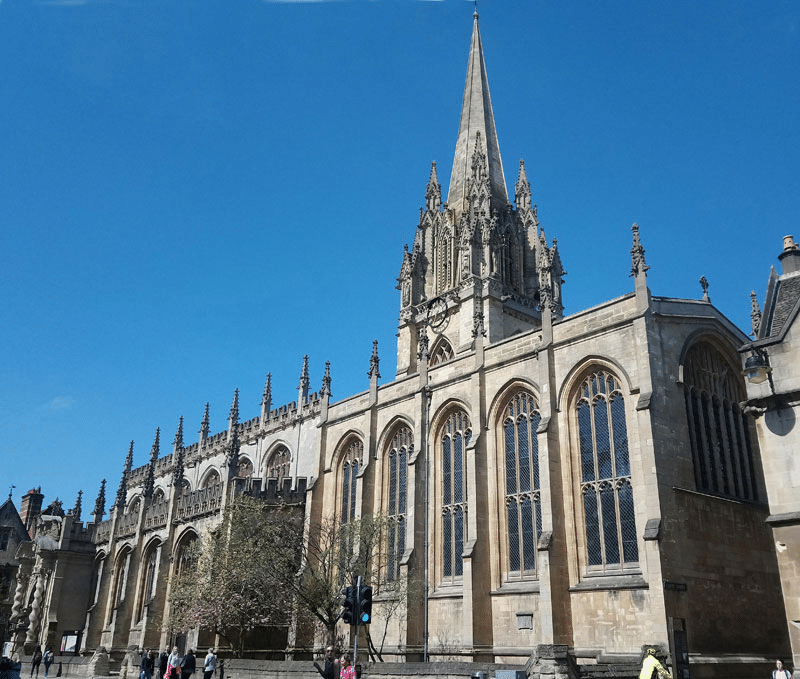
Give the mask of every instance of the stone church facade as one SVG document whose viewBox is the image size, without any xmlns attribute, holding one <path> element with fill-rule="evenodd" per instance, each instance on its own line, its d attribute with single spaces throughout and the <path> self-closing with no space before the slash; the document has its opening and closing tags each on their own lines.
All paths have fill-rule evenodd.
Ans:
<svg viewBox="0 0 800 679">
<path fill-rule="evenodd" d="M 103 488 L 90 523 L 80 529 L 92 536 L 93 550 L 82 559 L 88 574 L 73 585 L 84 593 L 82 649 L 104 646 L 119 655 L 132 645 L 154 648 L 173 642 L 165 628 L 170 576 L 185 565 L 185 548 L 216 523 L 235 491 L 303 503 L 308 520 L 348 520 L 381 512 L 394 520 L 387 569 L 395 577 L 411 576 L 427 583 L 426 596 L 410 597 L 404 614 L 390 621 L 385 656 L 400 660 L 461 660 L 522 665 L 538 645 L 565 645 L 579 663 L 590 664 L 639 653 L 643 644 L 658 644 L 671 653 L 677 676 L 691 658 L 693 676 L 733 676 L 742 657 L 778 657 L 789 648 L 775 547 L 768 526 L 767 492 L 753 417 L 740 405 L 748 399 L 738 349 L 751 340 L 709 302 L 651 295 L 638 225 L 631 230 L 631 293 L 565 317 L 562 302 L 563 269 L 556 239 L 548 240 L 539 223 L 524 163 L 520 162 L 512 201 L 507 190 L 476 13 L 456 150 L 446 203 L 433 164 L 414 238 L 403 252 L 397 285 L 400 295 L 396 376 L 380 386 L 378 344 L 369 363 L 370 389 L 333 403 L 328 369 L 319 392 L 310 392 L 306 357 L 295 402 L 274 409 L 268 377 L 259 414 L 241 422 L 237 392 L 226 431 L 210 434 L 207 408 L 198 443 L 184 444 L 182 419 L 168 453 L 156 432 L 148 465 L 133 469 L 133 445 L 108 519 Z M 34 548 L 20 602 L 39 586 L 44 601 L 54 581 L 37 564 L 47 550 Z M 25 634 L 42 642 L 60 639 L 59 621 L 52 626 L 27 627 Z M 288 631 L 285 642 L 291 653 L 306 652 L 315 644 Z M 200 629 L 180 641 L 190 646 L 214 642 Z"/>
</svg>

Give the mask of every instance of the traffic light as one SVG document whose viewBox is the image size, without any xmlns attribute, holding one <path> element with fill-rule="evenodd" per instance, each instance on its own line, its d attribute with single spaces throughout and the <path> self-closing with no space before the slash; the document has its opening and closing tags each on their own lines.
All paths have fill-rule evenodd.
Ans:
<svg viewBox="0 0 800 679">
<path fill-rule="evenodd" d="M 356 623 L 357 591 L 355 586 L 350 586 L 341 590 L 344 597 L 342 601 L 342 610 L 339 617 L 347 624 L 351 625 Z"/>
<path fill-rule="evenodd" d="M 373 592 L 371 586 L 361 586 L 358 596 L 359 624 L 366 625 L 371 623 L 371 618 L 372 596 Z"/>
</svg>

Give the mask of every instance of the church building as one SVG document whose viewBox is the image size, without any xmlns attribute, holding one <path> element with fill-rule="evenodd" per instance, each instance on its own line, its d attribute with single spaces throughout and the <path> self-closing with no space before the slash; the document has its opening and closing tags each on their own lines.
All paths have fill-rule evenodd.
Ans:
<svg viewBox="0 0 800 679">
<path fill-rule="evenodd" d="M 564 645 L 579 666 L 639 655 L 645 643 L 668 651 L 675 676 L 747 676 L 746 663 L 789 655 L 790 645 L 762 461 L 739 348 L 752 341 L 706 298 L 680 299 L 650 293 L 645 255 L 647 225 L 631 227 L 630 293 L 566 316 L 561 295 L 566 275 L 556 239 L 540 226 L 525 163 L 519 162 L 511 195 L 505 176 L 476 11 L 474 17 L 464 96 L 448 190 L 443 194 L 436 163 L 419 185 L 424 198 L 420 219 L 398 259 L 399 312 L 396 374 L 381 384 L 377 342 L 372 349 L 368 390 L 333 402 L 329 365 L 318 392 L 311 392 L 306 356 L 295 402 L 274 408 L 268 377 L 260 411 L 241 421 L 236 393 L 226 431 L 210 433 L 207 405 L 198 442 L 184 443 L 183 418 L 167 451 L 157 430 L 147 465 L 135 468 L 131 443 L 118 492 L 106 520 L 104 495 L 84 530 L 92 536 L 94 550 L 84 553 L 82 649 L 104 647 L 120 657 L 128 647 L 161 648 L 174 641 L 165 630 L 170 576 L 184 566 L 186 548 L 217 523 L 227 502 L 242 490 L 304 503 L 307 520 L 347 522 L 379 512 L 393 521 L 386 572 L 424 582 L 426 595 L 409 597 L 402 615 L 390 620 L 383 656 L 393 660 L 494 662 L 522 666 L 541 645 Z M 54 570 L 37 570 L 34 549 L 19 601 L 40 590 L 43 602 L 37 628 L 26 627 L 26 635 L 45 645 L 61 638 L 60 620 L 47 608 Z M 288 633 L 283 647 L 300 657 L 319 641 Z M 179 641 L 186 647 L 214 643 L 202 629 Z"/>
</svg>

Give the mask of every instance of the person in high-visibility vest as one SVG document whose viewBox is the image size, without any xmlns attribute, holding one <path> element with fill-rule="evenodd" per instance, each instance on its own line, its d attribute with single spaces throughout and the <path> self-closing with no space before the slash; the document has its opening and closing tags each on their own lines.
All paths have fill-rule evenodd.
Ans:
<svg viewBox="0 0 800 679">
<path fill-rule="evenodd" d="M 656 679 L 663 676 L 663 679 L 671 679 L 671 675 L 667 669 L 661 663 L 656 656 L 657 650 L 654 648 L 648 648 L 644 657 L 641 670 L 639 675 L 639 679 Z"/>
</svg>

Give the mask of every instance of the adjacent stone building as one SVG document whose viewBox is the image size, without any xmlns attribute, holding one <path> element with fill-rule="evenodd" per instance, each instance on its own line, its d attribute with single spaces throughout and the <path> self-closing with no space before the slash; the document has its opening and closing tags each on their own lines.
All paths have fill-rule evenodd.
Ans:
<svg viewBox="0 0 800 679">
<path fill-rule="evenodd" d="M 379 512 L 392 518 L 385 578 L 415 577 L 427 584 L 425 595 L 409 597 L 403 614 L 390 620 L 384 656 L 398 660 L 462 660 L 523 665 L 537 646 L 560 645 L 582 666 L 637 656 L 643 644 L 657 644 L 670 651 L 676 676 L 747 676 L 752 664 L 789 652 L 778 563 L 768 525 L 768 494 L 752 415 L 740 405 L 748 399 L 739 349 L 750 340 L 709 301 L 651 295 L 639 226 L 631 228 L 631 293 L 565 317 L 561 291 L 566 275 L 555 237 L 549 241 L 539 223 L 525 164 L 520 161 L 512 199 L 507 190 L 476 13 L 455 155 L 446 202 L 434 163 L 426 186 L 420 220 L 402 255 L 397 283 L 400 294 L 396 375 L 381 385 L 378 346 L 372 348 L 368 390 L 333 403 L 329 365 L 319 392 L 311 394 L 306 357 L 295 402 L 273 409 L 269 376 L 258 415 L 240 422 L 237 392 L 225 432 L 210 433 L 207 405 L 198 443 L 184 444 L 182 419 L 169 452 L 163 455 L 157 430 L 147 465 L 134 469 L 132 443 L 109 519 L 99 496 L 93 522 L 79 530 L 93 539 L 90 569 L 74 573 L 85 585 L 83 648 L 105 647 L 119 658 L 129 646 L 162 647 L 173 640 L 165 624 L 170 575 L 185 567 L 184 550 L 218 519 L 236 491 L 303 502 L 309 521 L 332 517 L 342 522 Z M 289 631 L 282 649 L 298 658 L 316 643 Z M 180 644 L 212 643 L 204 630 L 193 630 Z M 51 627 L 39 626 L 38 640 L 49 639 Z"/>
<path fill-rule="evenodd" d="M 753 341 L 742 347 L 746 360 L 749 399 L 746 410 L 756 416 L 758 438 L 763 462 L 770 513 L 767 521 L 772 527 L 775 548 L 780 569 L 787 624 L 792 643 L 793 667 L 800 667 L 800 462 L 797 455 L 800 450 L 800 434 L 797 423 L 800 412 L 800 267 L 800 249 L 792 236 L 785 236 L 783 251 L 778 255 L 782 268 L 782 274 L 771 268 L 762 314 L 753 292 Z"/>
</svg>

